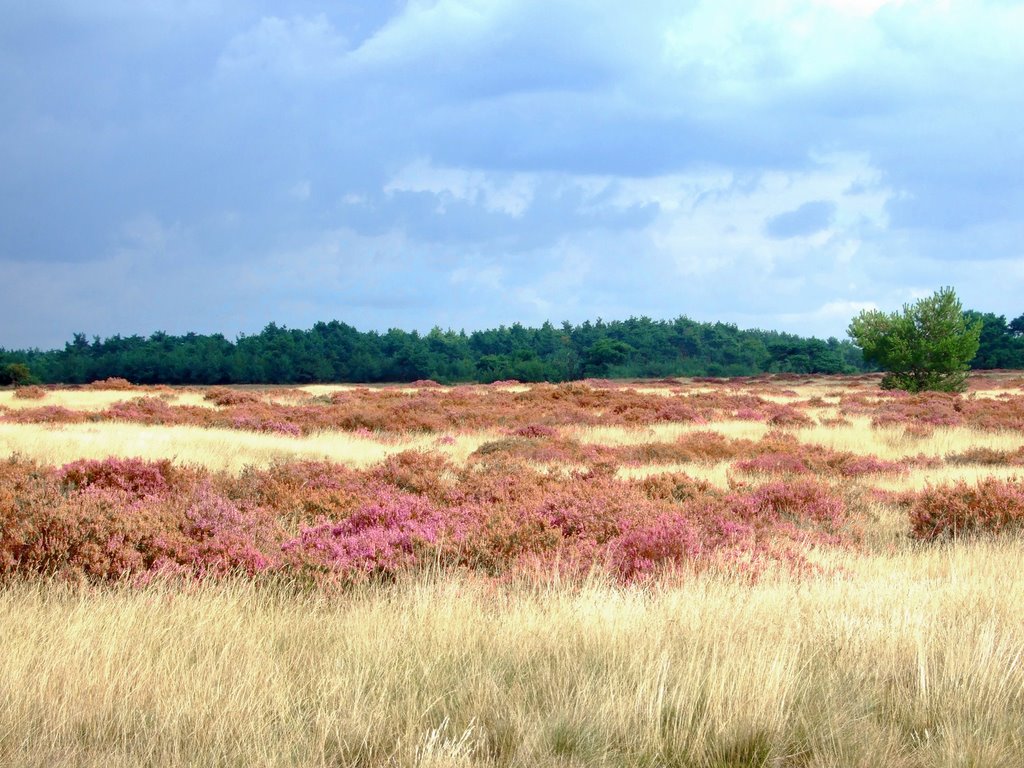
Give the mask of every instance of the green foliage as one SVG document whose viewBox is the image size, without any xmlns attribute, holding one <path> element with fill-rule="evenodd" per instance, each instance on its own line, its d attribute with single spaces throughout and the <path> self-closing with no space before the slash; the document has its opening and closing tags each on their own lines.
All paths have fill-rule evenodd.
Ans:
<svg viewBox="0 0 1024 768">
<path fill-rule="evenodd" d="M 363 332 L 338 321 L 316 323 L 310 330 L 289 329 L 271 322 L 260 334 L 241 336 L 233 343 L 221 335 L 153 333 L 149 338 L 114 336 L 103 340 L 77 332 L 63 350 L 0 352 L 0 371 L 9 362 L 25 362 L 43 383 L 85 383 L 117 376 L 141 384 L 301 384 L 311 382 L 394 382 L 430 379 L 445 383 L 515 379 L 526 382 L 575 380 L 589 376 L 619 377 L 740 376 L 764 373 L 849 373 L 864 369 L 860 351 L 848 341 L 810 339 L 772 331 L 739 329 L 733 324 L 697 322 L 684 317 L 662 321 L 635 317 L 624 321 L 546 324 L 533 328 L 517 324 L 469 333 L 435 328 L 425 335 L 396 329 Z"/>
<path fill-rule="evenodd" d="M 987 313 L 980 313 L 968 310 L 965 314 L 969 322 L 980 322 L 982 326 L 978 351 L 971 363 L 972 369 L 1015 369 L 1024 368 L 1024 335 L 1014 328 L 1024 328 L 1024 315 L 1008 324 L 1004 316 Z"/>
<path fill-rule="evenodd" d="M 983 322 L 976 319 L 968 320 L 953 289 L 946 287 L 912 305 L 905 305 L 901 313 L 887 314 L 877 310 L 865 310 L 852 320 L 848 332 L 862 350 L 866 361 L 876 363 L 887 372 L 882 381 L 883 388 L 916 392 L 928 390 L 943 391 L 961 391 L 965 390 L 968 365 L 978 351 Z"/>
<path fill-rule="evenodd" d="M 22 386 L 33 382 L 33 376 L 28 366 L 23 363 L 11 363 L 4 366 L 0 367 L 0 385 L 7 385 Z"/>
<path fill-rule="evenodd" d="M 634 350 L 628 343 L 611 338 L 605 337 L 597 340 L 585 353 L 585 367 L 588 374 L 598 376 L 606 374 L 609 367 L 623 364 Z"/>
</svg>

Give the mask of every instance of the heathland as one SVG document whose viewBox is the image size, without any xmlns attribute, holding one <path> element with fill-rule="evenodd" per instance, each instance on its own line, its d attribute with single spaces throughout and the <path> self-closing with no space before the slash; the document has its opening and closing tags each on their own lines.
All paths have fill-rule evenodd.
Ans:
<svg viewBox="0 0 1024 768">
<path fill-rule="evenodd" d="M 797 376 L 462 386 L 138 387 L 114 380 L 81 387 L 25 387 L 0 393 L 0 764 L 104 766 L 252 765 L 395 766 L 1018 766 L 1024 750 L 1024 471 L 1024 378 L 1014 372 L 973 375 L 967 394 L 912 394 L 878 389 L 879 376 Z"/>
</svg>

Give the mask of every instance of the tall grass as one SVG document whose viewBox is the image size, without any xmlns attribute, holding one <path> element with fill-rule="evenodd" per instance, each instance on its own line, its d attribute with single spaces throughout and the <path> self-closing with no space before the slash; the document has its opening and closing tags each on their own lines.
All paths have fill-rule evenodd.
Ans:
<svg viewBox="0 0 1024 768">
<path fill-rule="evenodd" d="M 1024 542 L 1015 538 L 907 549 L 888 555 L 828 554 L 847 574 L 802 581 L 778 575 L 751 586 L 722 573 L 692 574 L 654 588 L 622 588 L 595 581 L 574 589 L 555 584 L 500 585 L 467 577 L 427 576 L 385 588 L 368 587 L 337 595 L 304 593 L 286 584 L 229 583 L 97 590 L 43 582 L 13 584 L 0 592 L 0 625 L 5 629 L 0 657 L 0 763 L 21 766 L 215 766 L 612 765 L 633 766 L 1019 766 L 1024 749 L 1024 575 L 1019 568 Z"/>
<path fill-rule="evenodd" d="M 493 436 L 485 432 L 457 435 L 442 443 L 435 435 L 382 436 L 342 431 L 325 431 L 302 437 L 227 429 L 186 426 L 145 425 L 125 422 L 99 422 L 54 426 L 39 424 L 0 424 L 0 456 L 16 454 L 48 464 L 62 464 L 82 458 L 137 457 L 152 460 L 171 459 L 180 464 L 195 464 L 217 471 L 239 472 L 246 466 L 264 467 L 281 460 L 326 460 L 362 468 L 380 462 L 389 456 L 408 450 L 428 450 L 446 455 L 462 463 L 470 453 Z"/>
</svg>

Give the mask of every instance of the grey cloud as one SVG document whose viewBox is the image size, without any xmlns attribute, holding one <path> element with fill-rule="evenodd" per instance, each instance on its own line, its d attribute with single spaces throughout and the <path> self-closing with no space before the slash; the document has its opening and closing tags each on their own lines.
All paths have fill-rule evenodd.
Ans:
<svg viewBox="0 0 1024 768">
<path fill-rule="evenodd" d="M 812 235 L 829 227 L 834 218 L 837 206 L 834 202 L 821 200 L 805 203 L 798 208 L 775 216 L 766 222 L 764 229 L 768 236 L 777 239 L 785 239 Z"/>
</svg>

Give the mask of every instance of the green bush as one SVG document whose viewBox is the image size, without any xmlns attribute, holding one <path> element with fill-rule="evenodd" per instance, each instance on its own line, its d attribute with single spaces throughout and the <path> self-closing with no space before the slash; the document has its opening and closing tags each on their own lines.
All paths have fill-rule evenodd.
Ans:
<svg viewBox="0 0 1024 768">
<path fill-rule="evenodd" d="M 879 365 L 886 373 L 882 381 L 882 388 L 917 392 L 929 390 L 952 392 L 963 391 L 966 387 L 968 364 L 977 353 L 982 325 L 978 320 L 968 321 L 952 288 L 943 288 L 931 296 L 904 307 L 902 313 L 887 314 L 877 310 L 865 310 L 852 320 L 848 330 L 849 335 L 862 350 L 866 361 Z"/>
<path fill-rule="evenodd" d="M 20 363 L 12 363 L 0 368 L 0 385 L 7 385 L 22 386 L 33 382 L 33 377 L 27 365 Z"/>
</svg>

